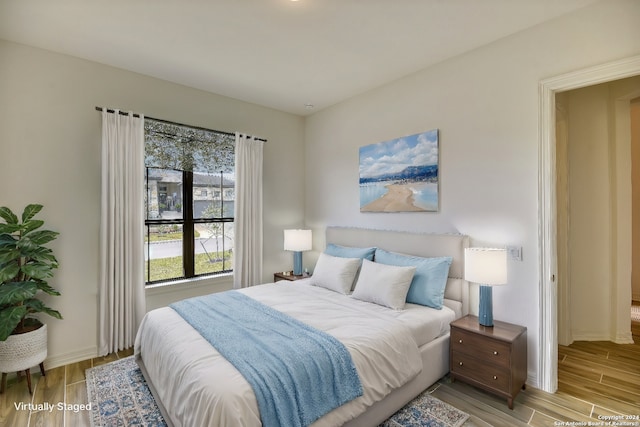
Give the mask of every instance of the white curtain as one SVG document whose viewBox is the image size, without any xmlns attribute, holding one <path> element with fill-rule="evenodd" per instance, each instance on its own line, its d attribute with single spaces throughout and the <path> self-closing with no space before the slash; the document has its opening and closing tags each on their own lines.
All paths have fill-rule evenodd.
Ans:
<svg viewBox="0 0 640 427">
<path fill-rule="evenodd" d="M 111 114 L 103 107 L 102 118 L 102 190 L 100 244 L 99 313 L 99 356 L 133 346 L 136 333 L 146 309 L 144 287 L 144 255 L 143 251 L 144 225 L 144 117 L 135 118 L 132 113 L 121 115 L 118 110 Z"/>
<path fill-rule="evenodd" d="M 236 133 L 235 160 L 236 192 L 234 224 L 235 232 L 233 265 L 234 273 L 234 289 L 242 288 L 262 283 L 263 233 L 263 199 L 262 192 L 263 148 L 264 142 L 255 138 Z"/>
</svg>

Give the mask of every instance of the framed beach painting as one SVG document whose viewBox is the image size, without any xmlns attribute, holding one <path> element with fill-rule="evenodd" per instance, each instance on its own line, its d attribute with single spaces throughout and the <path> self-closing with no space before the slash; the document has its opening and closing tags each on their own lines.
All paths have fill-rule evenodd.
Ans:
<svg viewBox="0 0 640 427">
<path fill-rule="evenodd" d="M 437 212 L 439 207 L 438 182 L 439 177 L 438 162 L 439 158 L 438 135 L 438 128 L 423 133 L 397 138 L 392 140 L 364 146 L 359 149 L 359 168 L 360 212 Z"/>
</svg>

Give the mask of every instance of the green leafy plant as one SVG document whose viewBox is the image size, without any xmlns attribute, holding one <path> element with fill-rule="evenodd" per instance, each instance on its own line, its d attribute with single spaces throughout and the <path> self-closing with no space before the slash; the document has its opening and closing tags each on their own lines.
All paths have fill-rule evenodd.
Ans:
<svg viewBox="0 0 640 427">
<path fill-rule="evenodd" d="M 60 293 L 46 283 L 53 275 L 53 271 L 58 267 L 58 263 L 51 249 L 44 245 L 56 239 L 59 233 L 47 230 L 38 230 L 44 225 L 44 221 L 33 218 L 44 206 L 37 204 L 30 204 L 23 211 L 21 221 L 8 207 L 0 207 L 0 217 L 6 223 L 0 223 L 0 341 L 5 341 L 10 335 L 26 332 L 41 324 L 33 315 L 37 313 L 45 313 L 58 319 L 62 319 L 61 313 L 47 306 L 35 296 L 40 292 L 59 297 Z"/>
</svg>

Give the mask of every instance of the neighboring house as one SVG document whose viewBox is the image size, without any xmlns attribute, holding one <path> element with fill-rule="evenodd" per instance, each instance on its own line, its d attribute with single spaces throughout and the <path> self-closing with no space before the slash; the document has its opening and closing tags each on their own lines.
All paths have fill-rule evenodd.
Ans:
<svg viewBox="0 0 640 427">
<path fill-rule="evenodd" d="M 206 215 L 205 210 L 211 207 L 214 211 L 214 215 L 233 217 L 235 197 L 235 181 L 229 175 L 213 175 L 194 173 L 194 189 L 193 193 L 194 201 L 194 216 L 199 218 Z M 161 218 L 174 218 L 180 215 L 182 208 L 182 178 L 179 172 L 152 168 L 148 168 L 148 179 L 147 198 L 149 205 L 149 213 L 150 219 Z M 221 202 L 224 209 L 220 210 Z"/>
</svg>

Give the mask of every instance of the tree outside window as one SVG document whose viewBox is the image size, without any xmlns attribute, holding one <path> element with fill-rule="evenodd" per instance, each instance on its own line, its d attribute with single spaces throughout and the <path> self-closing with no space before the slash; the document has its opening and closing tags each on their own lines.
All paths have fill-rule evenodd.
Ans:
<svg viewBox="0 0 640 427">
<path fill-rule="evenodd" d="M 146 284 L 206 275 L 226 273 L 232 271 L 233 241 L 233 217 L 235 197 L 234 151 L 234 136 L 229 134 L 149 119 L 145 119 L 146 167 L 145 217 L 146 233 L 145 240 Z"/>
</svg>

